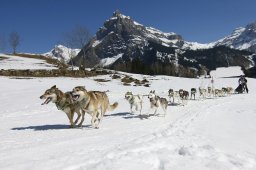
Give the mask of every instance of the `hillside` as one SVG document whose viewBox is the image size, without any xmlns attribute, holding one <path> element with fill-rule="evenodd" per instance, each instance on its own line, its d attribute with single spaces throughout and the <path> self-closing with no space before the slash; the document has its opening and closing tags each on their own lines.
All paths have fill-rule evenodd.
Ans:
<svg viewBox="0 0 256 170">
<path fill-rule="evenodd" d="M 7 77 L 0 77 L 1 85 L 0 92 L 2 96 L 0 100 L 1 104 L 0 121 L 0 169 L 10 170 L 15 169 L 23 170 L 32 169 L 42 170 L 47 169 L 57 170 L 62 169 L 110 169 L 114 170 L 143 169 L 153 170 L 160 169 L 191 170 L 190 169 L 224 170 L 228 169 L 241 170 L 254 170 L 256 166 L 256 150 L 255 125 L 256 121 L 255 117 L 254 100 L 256 92 L 256 84 L 255 79 L 248 79 L 249 94 L 232 95 L 228 97 L 210 98 L 203 100 L 195 100 L 189 100 L 185 106 L 169 105 L 167 111 L 167 116 L 163 118 L 161 108 L 158 116 L 145 117 L 149 110 L 149 101 L 147 97 L 143 98 L 142 117 L 137 111 L 133 114 L 129 113 L 130 107 L 124 96 L 127 91 L 131 91 L 136 94 L 147 95 L 150 90 L 155 90 L 160 97 L 167 97 L 167 91 L 171 88 L 177 90 L 181 88 L 188 90 L 192 87 L 208 87 L 210 79 L 192 79 L 167 76 L 153 76 L 119 73 L 121 77 L 128 75 L 140 80 L 145 79 L 149 80 L 150 87 L 140 86 L 124 86 L 119 79 L 112 79 L 109 75 L 86 78 L 48 78 L 20 79 L 11 79 Z M 87 113 L 83 128 L 68 129 L 68 117 L 51 103 L 42 107 L 39 97 L 45 90 L 56 84 L 61 90 L 68 91 L 78 85 L 85 85 L 88 90 L 94 90 L 107 91 L 111 103 L 118 101 L 120 106 L 115 110 L 105 115 L 99 129 L 92 129 L 90 123 L 91 118 Z M 230 86 L 235 88 L 237 84 L 237 78 L 215 78 L 215 88 Z M 240 68 L 218 70 L 216 77 L 222 77 L 225 72 L 235 72 L 240 75 Z M 109 81 L 99 83 L 96 79 L 104 79 Z"/>
<path fill-rule="evenodd" d="M 32 69 L 44 69 L 49 70 L 54 69 L 58 69 L 59 62 L 54 60 L 51 60 L 42 56 L 27 54 L 20 54 L 20 56 L 1 54 L 0 53 L 0 57 L 2 57 L 3 58 L 0 63 L 0 69 L 8 70 L 9 69 L 21 70 Z"/>
</svg>

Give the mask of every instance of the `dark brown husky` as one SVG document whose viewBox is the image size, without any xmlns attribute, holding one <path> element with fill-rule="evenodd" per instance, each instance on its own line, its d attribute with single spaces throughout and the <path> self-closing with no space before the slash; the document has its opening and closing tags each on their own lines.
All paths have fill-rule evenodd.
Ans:
<svg viewBox="0 0 256 170">
<path fill-rule="evenodd" d="M 84 111 L 80 108 L 78 103 L 73 101 L 71 92 L 68 92 L 64 93 L 55 86 L 57 85 L 55 85 L 49 89 L 48 88 L 42 96 L 40 96 L 40 99 L 46 99 L 44 103 L 42 103 L 42 105 L 47 104 L 50 102 L 55 103 L 57 108 L 60 110 L 61 110 L 66 113 L 70 122 L 70 127 L 73 128 L 74 126 L 78 121 L 81 116 L 81 112 L 83 113 Z M 73 123 L 73 118 L 75 111 L 78 115 L 77 119 Z M 82 124 L 82 120 L 79 124 L 80 127 Z"/>
</svg>

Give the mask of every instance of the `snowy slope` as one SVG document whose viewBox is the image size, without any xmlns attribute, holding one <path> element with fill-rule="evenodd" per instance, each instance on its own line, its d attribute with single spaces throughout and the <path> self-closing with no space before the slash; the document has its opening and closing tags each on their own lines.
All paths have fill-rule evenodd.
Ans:
<svg viewBox="0 0 256 170">
<path fill-rule="evenodd" d="M 42 54 L 43 55 L 48 57 L 55 58 L 61 61 L 62 60 L 64 60 L 67 64 L 72 56 L 73 57 L 74 57 L 82 50 L 78 49 L 74 49 L 68 48 L 62 45 L 56 45 L 52 50 L 46 53 Z"/>
<path fill-rule="evenodd" d="M 99 64 L 97 65 L 100 67 L 106 67 L 112 64 L 121 57 L 123 56 L 123 53 L 119 54 L 116 56 L 111 57 L 107 58 L 101 59 Z"/>
<path fill-rule="evenodd" d="M 256 22 L 252 22 L 244 27 L 240 27 L 235 29 L 231 34 L 219 40 L 214 43 L 216 47 L 217 46 L 224 45 L 229 47 L 241 50 L 247 50 L 255 53 L 256 51 Z"/>
<path fill-rule="evenodd" d="M 20 169 L 35 169 L 40 170 L 47 169 L 60 170 L 97 169 L 101 170 L 110 169 L 114 170 L 127 169 L 164 169 L 187 170 L 193 169 L 206 170 L 224 170 L 228 169 L 241 170 L 256 170 L 256 139 L 255 135 L 256 113 L 255 105 L 256 83 L 255 79 L 248 79 L 249 94 L 235 95 L 213 99 L 190 101 L 184 106 L 169 106 L 167 116 L 151 116 L 148 120 L 144 117 L 139 117 L 137 112 L 133 115 L 129 113 L 129 105 L 124 99 L 124 92 L 129 91 L 141 94 L 145 94 L 154 89 L 160 96 L 167 97 L 167 92 L 170 87 L 177 90 L 181 88 L 188 90 L 192 87 L 198 87 L 203 84 L 208 87 L 210 79 L 192 79 L 163 76 L 146 76 L 128 74 L 139 79 L 148 78 L 152 87 L 136 86 L 123 86 L 118 79 L 107 82 L 96 82 L 94 77 L 84 79 L 66 78 L 37 78 L 28 80 L 24 79 L 10 79 L 6 77 L 0 77 L 1 85 L 0 92 L 1 96 L 0 129 L 0 169 Z M 111 103 L 118 101 L 120 106 L 114 111 L 106 114 L 99 129 L 92 129 L 90 125 L 90 118 L 87 114 L 83 128 L 69 129 L 67 116 L 60 111 L 51 103 L 45 106 L 41 106 L 42 101 L 38 98 L 45 90 L 55 84 L 62 90 L 67 91 L 78 85 L 85 85 L 88 90 L 109 90 L 108 94 Z M 220 88 L 224 86 L 237 87 L 237 78 L 215 78 L 215 87 Z M 148 99 L 144 96 L 143 114 L 148 113 L 149 105 Z M 109 75 L 96 77 L 99 78 L 111 79 Z M 227 69 L 221 73 L 229 72 Z M 217 77 L 222 77 L 220 72 Z"/>
<path fill-rule="evenodd" d="M 31 69 L 48 69 L 46 70 L 52 69 L 56 69 L 58 68 L 53 65 L 49 64 L 44 60 L 29 58 L 22 57 L 10 55 L 0 54 L 0 56 L 7 58 L 7 59 L 0 60 L 0 69 L 5 69 L 3 70 L 12 69 L 20 70 Z"/>
<path fill-rule="evenodd" d="M 220 67 L 215 70 L 212 70 L 210 73 L 210 75 L 214 77 L 214 78 L 229 77 L 244 75 L 243 70 L 242 72 L 241 67 L 237 66 L 232 66 L 234 67 L 228 67 L 230 68 L 224 67 Z"/>
</svg>

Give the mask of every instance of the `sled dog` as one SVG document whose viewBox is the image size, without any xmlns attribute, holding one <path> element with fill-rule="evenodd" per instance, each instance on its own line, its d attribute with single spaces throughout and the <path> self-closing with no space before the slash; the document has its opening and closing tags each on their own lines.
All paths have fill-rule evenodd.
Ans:
<svg viewBox="0 0 256 170">
<path fill-rule="evenodd" d="M 130 106 L 130 110 L 132 114 L 133 113 L 133 109 L 132 109 L 134 106 L 136 111 L 140 111 L 140 115 L 141 114 L 142 108 L 142 96 L 140 95 L 133 95 L 132 92 L 126 92 L 125 97 L 125 99 L 129 102 Z"/>
<path fill-rule="evenodd" d="M 224 91 L 219 89 L 215 89 L 215 97 L 224 97 Z"/>
<path fill-rule="evenodd" d="M 227 88 L 227 95 L 230 96 L 234 91 L 235 90 L 231 87 L 227 87 L 226 90 Z"/>
<path fill-rule="evenodd" d="M 40 99 L 46 99 L 42 105 L 47 104 L 50 102 L 55 103 L 56 107 L 60 110 L 66 113 L 70 123 L 70 128 L 73 128 L 74 126 L 78 121 L 81 115 L 81 111 L 78 104 L 74 102 L 73 103 L 71 92 L 68 92 L 64 93 L 56 87 L 56 84 L 49 89 L 46 90 L 43 95 L 40 96 Z M 73 120 L 74 113 L 75 111 L 78 115 L 77 119 L 76 119 L 74 123 Z M 80 121 L 80 123 L 79 126 L 81 123 Z"/>
<path fill-rule="evenodd" d="M 157 109 L 161 106 L 164 112 L 164 117 L 166 114 L 168 103 L 168 102 L 166 98 L 161 98 L 155 94 L 155 89 L 154 91 L 150 91 L 149 95 L 148 96 L 148 97 L 150 101 L 150 109 L 155 109 L 154 114 L 155 116 L 157 113 Z M 148 115 L 149 117 L 149 113 L 148 111 Z"/>
<path fill-rule="evenodd" d="M 212 87 L 208 87 L 207 89 L 208 97 L 211 97 L 213 95 L 213 91 Z"/>
<path fill-rule="evenodd" d="M 172 90 L 174 89 L 169 89 L 168 94 L 168 95 L 170 99 L 170 102 L 172 98 L 172 103 L 174 103 L 175 98 L 179 100 L 177 101 L 180 102 L 179 92 L 177 91 Z"/>
<path fill-rule="evenodd" d="M 199 98 L 204 98 L 202 99 L 206 98 L 207 90 L 203 88 L 199 87 Z"/>
<path fill-rule="evenodd" d="M 228 89 L 226 87 L 222 87 L 222 91 L 224 96 L 226 95 L 227 97 L 228 93 Z"/>
<path fill-rule="evenodd" d="M 99 128 L 99 126 L 100 122 L 107 110 L 111 111 L 115 109 L 118 105 L 118 103 L 116 102 L 112 105 L 110 105 L 108 96 L 107 96 L 106 92 L 96 91 L 87 91 L 84 86 L 78 86 L 74 88 L 73 89 L 72 93 L 73 99 L 74 101 L 78 102 L 83 111 L 81 123 L 82 122 L 84 121 L 84 112 L 86 112 L 92 116 L 91 123 L 93 128 Z M 100 112 L 99 110 L 100 108 Z"/>
<path fill-rule="evenodd" d="M 179 90 L 179 95 L 182 102 L 183 107 L 185 104 L 187 104 L 187 101 L 189 97 L 189 92 L 182 89 Z"/>
<path fill-rule="evenodd" d="M 179 92 L 180 98 L 183 100 L 187 100 L 189 97 L 189 92 L 182 89 L 180 89 Z"/>
<path fill-rule="evenodd" d="M 192 99 L 192 95 L 195 101 L 195 96 L 197 92 L 196 88 L 191 88 L 191 98 L 189 99 Z"/>
</svg>

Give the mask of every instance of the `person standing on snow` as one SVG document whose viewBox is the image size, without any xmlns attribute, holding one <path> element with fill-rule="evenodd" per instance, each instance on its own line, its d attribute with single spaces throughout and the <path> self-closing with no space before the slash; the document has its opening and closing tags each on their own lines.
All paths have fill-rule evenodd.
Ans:
<svg viewBox="0 0 256 170">
<path fill-rule="evenodd" d="M 247 80 L 244 75 L 241 75 L 238 81 L 239 85 L 242 85 L 243 86 L 243 90 L 244 88 L 248 94 Z"/>
</svg>

